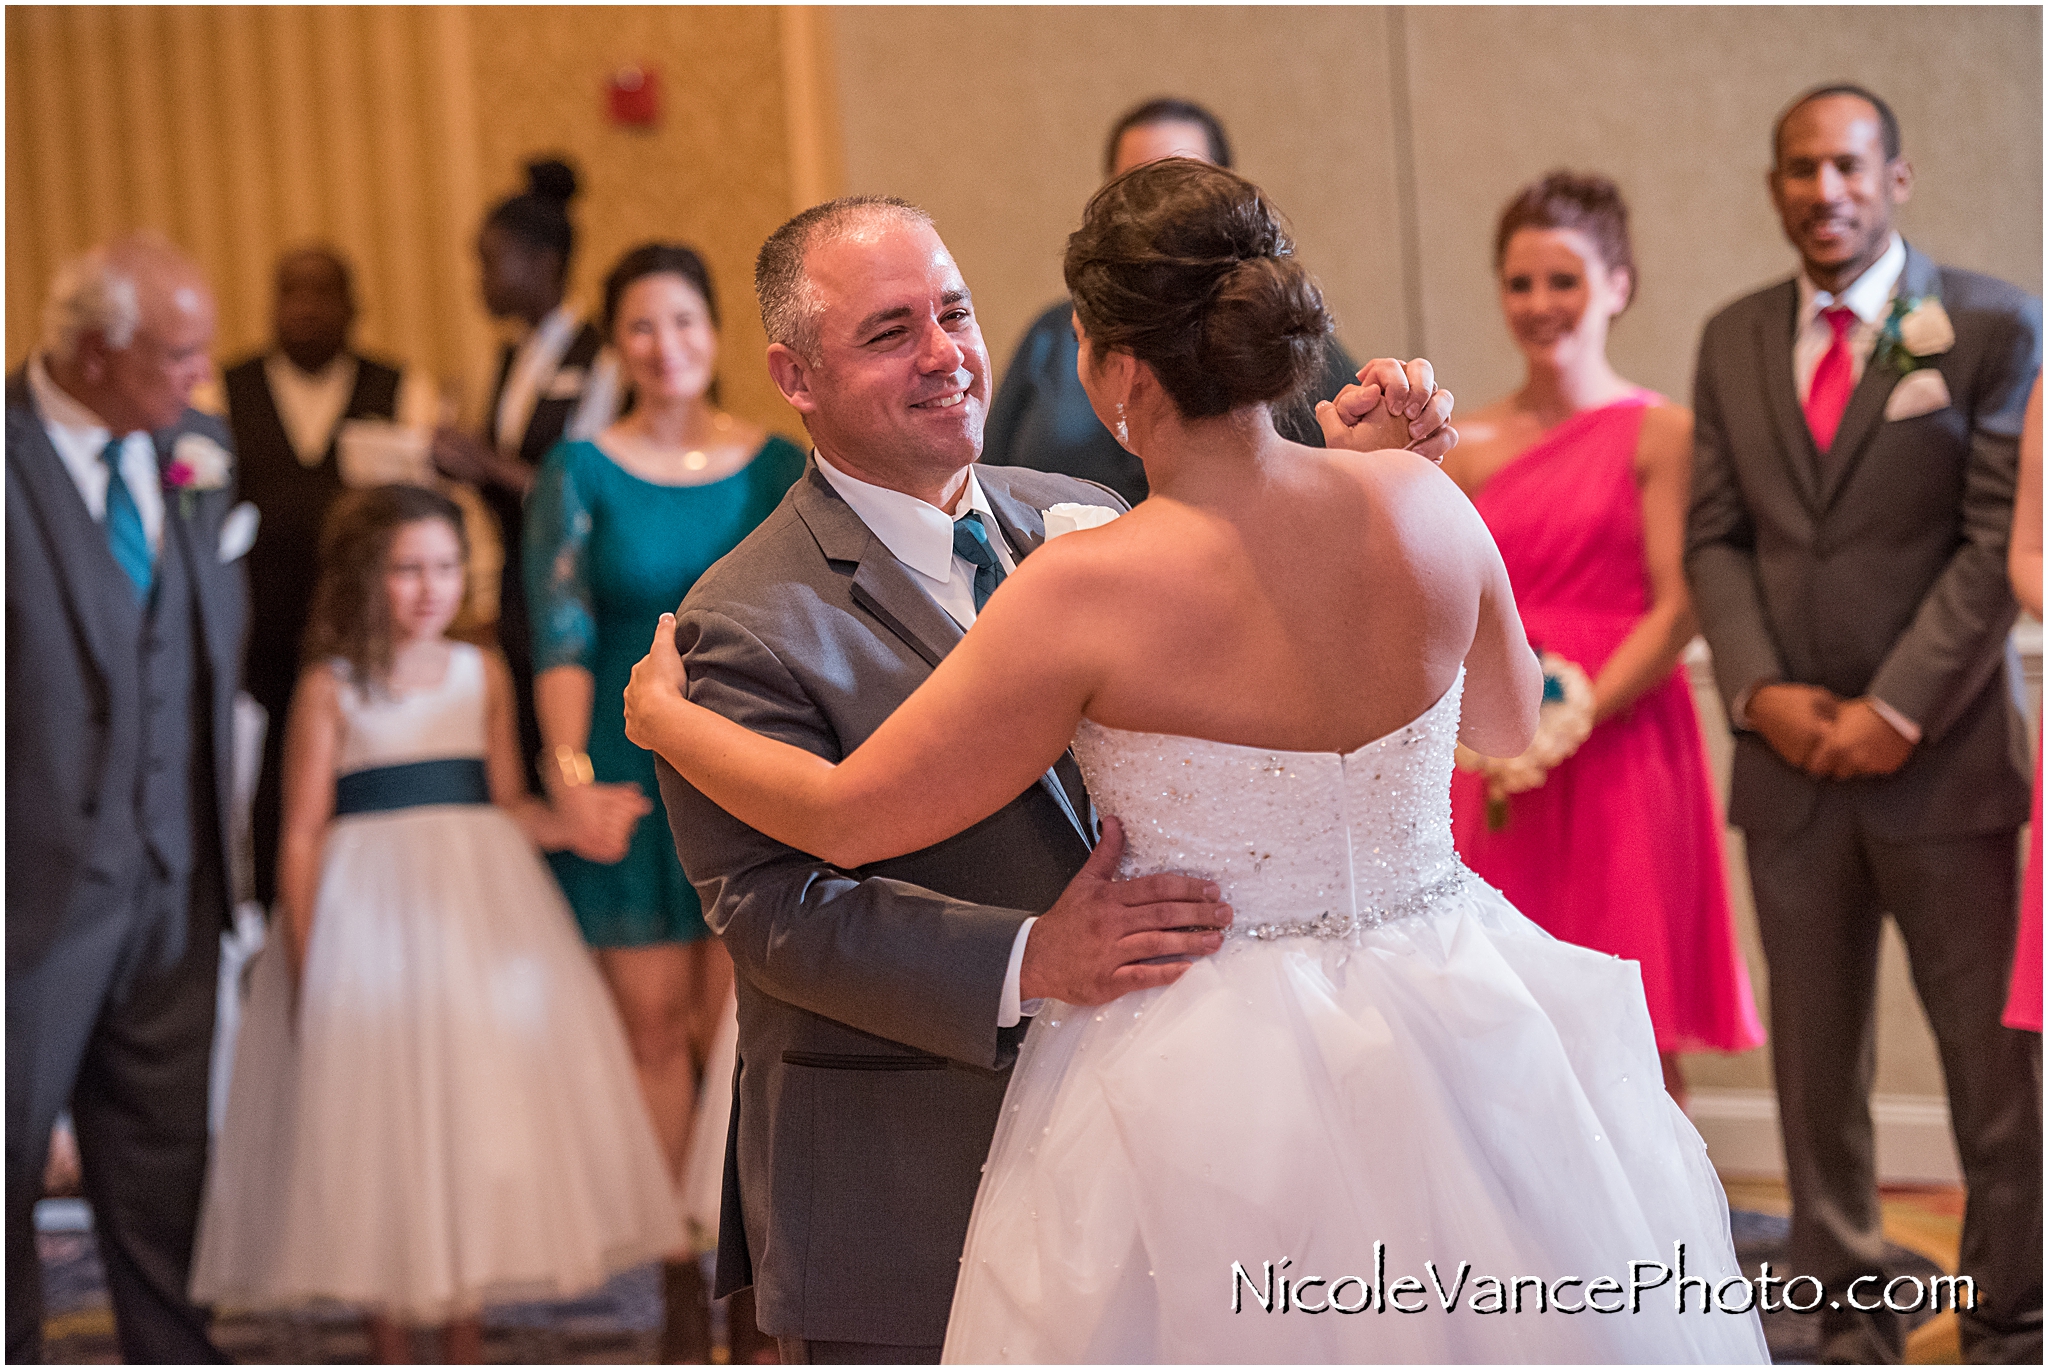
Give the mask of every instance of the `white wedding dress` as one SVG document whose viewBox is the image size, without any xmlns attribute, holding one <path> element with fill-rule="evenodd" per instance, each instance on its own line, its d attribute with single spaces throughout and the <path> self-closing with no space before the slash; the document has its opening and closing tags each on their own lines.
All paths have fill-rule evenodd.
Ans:
<svg viewBox="0 0 2048 1370">
<path fill-rule="evenodd" d="M 1463 678 L 1410 726 L 1348 754 L 1283 752 L 1082 724 L 1074 746 L 1099 812 L 1122 818 L 1128 842 L 1123 874 L 1187 871 L 1217 880 L 1237 920 L 1223 947 L 1169 987 L 1129 995 L 1097 1010 L 1047 1003 L 1030 1031 L 1014 1074 L 971 1221 L 945 1349 L 948 1362 L 1761 1362 L 1769 1360 L 1755 1313 L 1705 1312 L 1695 1285 L 1683 1314 L 1674 1310 L 1674 1280 L 1641 1296 L 1640 1312 L 1573 1311 L 1602 1276 L 1627 1289 L 1632 1260 L 1674 1265 L 1674 1242 L 1685 1243 L 1686 1273 L 1721 1287 L 1724 1308 L 1744 1305 L 1723 1193 L 1697 1134 L 1666 1093 L 1636 965 L 1552 939 L 1462 866 L 1452 846 L 1448 794 Z M 1517 1313 L 1508 1290 L 1516 1276 L 1543 1279 L 1546 1312 L 1525 1280 Z M 1600 1291 L 1594 1307 L 1625 1306 L 1627 1295 Z"/>
</svg>

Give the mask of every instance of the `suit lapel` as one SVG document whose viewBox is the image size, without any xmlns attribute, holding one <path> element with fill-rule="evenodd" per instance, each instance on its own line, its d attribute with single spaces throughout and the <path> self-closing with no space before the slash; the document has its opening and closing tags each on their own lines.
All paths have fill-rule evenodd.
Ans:
<svg viewBox="0 0 2048 1370">
<path fill-rule="evenodd" d="M 104 591 L 112 584 L 127 590 L 126 575 L 112 558 L 102 526 L 95 522 L 50 439 L 23 379 L 9 386 L 7 459 L 20 479 L 54 558 L 81 638 L 102 677 L 112 676 L 112 653 L 106 634 L 107 613 L 138 613 L 131 594 L 124 606 Z"/>
<path fill-rule="evenodd" d="M 850 592 L 854 601 L 935 669 L 965 633 L 913 578 L 911 574 L 825 480 L 812 461 L 792 495 L 794 506 L 828 560 L 857 563 Z M 1018 561 L 1043 542 L 1042 515 L 985 481 L 982 489 Z M 1038 779 L 1087 847 L 1094 842 L 1072 796 L 1060 780 L 1057 764 Z"/>
<path fill-rule="evenodd" d="M 851 598 L 934 668 L 963 636 L 962 630 L 913 580 L 910 573 L 827 482 L 812 461 L 792 494 L 793 505 L 828 560 L 855 564 Z"/>
<path fill-rule="evenodd" d="M 1770 420 L 1776 433 L 1778 450 L 1803 503 L 1816 517 L 1822 508 L 1818 477 L 1819 455 L 1806 421 L 1797 390 L 1792 348 L 1797 324 L 1798 295 L 1796 281 L 1787 281 L 1756 315 L 1756 342 L 1762 363 Z"/>
<path fill-rule="evenodd" d="M 1043 513 L 1012 496 L 1006 487 L 991 478 L 991 469 L 977 466 L 976 473 L 984 495 L 1018 563 L 1043 544 L 1044 538 Z"/>
<path fill-rule="evenodd" d="M 1879 365 L 1875 348 L 1846 409 L 1827 466 L 1828 477 L 1821 493 L 1822 509 L 1831 507 L 1868 450 L 1883 420 L 1884 407 L 1903 375 L 1893 366 Z M 1927 257 L 1910 248 L 1896 288 L 1897 298 L 1905 299 L 1938 294 L 1938 269 Z"/>
<path fill-rule="evenodd" d="M 1018 563 L 1044 543 L 1043 512 L 1011 496 L 1006 486 L 992 476 L 990 468 L 977 467 L 977 480 Z M 1092 850 L 1095 840 L 1091 808 L 1071 748 L 1039 780 L 1084 841 Z"/>
<path fill-rule="evenodd" d="M 215 677 L 233 679 L 232 667 L 236 650 L 235 626 L 222 611 L 220 597 L 214 593 L 219 572 L 216 540 L 204 536 L 204 531 L 216 527 L 218 521 L 206 515 L 223 503 L 220 492 L 196 492 L 193 513 L 189 519 L 183 514 L 183 499 L 166 490 L 162 557 L 174 554 L 181 556 L 193 596 L 209 663 Z M 177 428 L 153 435 L 160 471 L 169 466 L 174 443 L 189 429 Z"/>
</svg>

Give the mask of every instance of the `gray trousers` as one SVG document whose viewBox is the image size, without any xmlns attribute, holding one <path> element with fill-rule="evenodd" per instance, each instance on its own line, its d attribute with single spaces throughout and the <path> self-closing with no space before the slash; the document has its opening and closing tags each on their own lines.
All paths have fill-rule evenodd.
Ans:
<svg viewBox="0 0 2048 1370">
<path fill-rule="evenodd" d="M 2040 1038 L 2000 1025 L 2016 932 L 2016 833 L 2002 832 L 1902 843 L 1884 841 L 1864 829 L 1847 788 L 1831 787 L 1807 827 L 1796 834 L 1749 833 L 1749 864 L 1769 974 L 1772 1056 L 1793 1210 L 1791 1256 L 1796 1273 L 1818 1276 L 1845 1311 L 1822 1318 L 1829 1350 L 1861 1360 L 1899 1360 L 1903 1330 L 1895 1317 L 1850 1315 L 1844 1290 L 1859 1275 L 1882 1272 L 1882 1236 L 1869 1101 L 1875 1062 L 1875 1002 L 1882 919 L 1890 914 L 1902 934 L 1915 986 L 1938 1045 L 1968 1197 L 1958 1272 L 1975 1277 L 1981 1303 L 1958 1317 L 1965 1360 L 2041 1360 L 2042 1126 Z"/>
<path fill-rule="evenodd" d="M 207 1154 L 207 1084 L 216 1003 L 220 929 L 217 898 L 196 899 L 181 953 L 166 957 L 166 933 L 135 912 L 142 899 L 109 899 L 108 906 L 64 933 L 35 967 L 8 970 L 6 1005 L 6 1350 L 10 1363 L 41 1360 L 43 1300 L 33 1221 L 54 1118 L 69 1102 L 122 1355 L 127 1362 L 218 1362 L 225 1359 L 207 1337 L 207 1316 L 186 1297 Z"/>
</svg>

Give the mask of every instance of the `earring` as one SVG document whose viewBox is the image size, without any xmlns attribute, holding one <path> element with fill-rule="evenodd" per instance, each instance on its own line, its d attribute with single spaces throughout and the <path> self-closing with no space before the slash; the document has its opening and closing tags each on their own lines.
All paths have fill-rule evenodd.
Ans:
<svg viewBox="0 0 2048 1370">
<path fill-rule="evenodd" d="M 1130 442 L 1125 414 L 1125 404 L 1119 400 L 1116 406 L 1118 415 L 1115 434 L 1119 444 L 1128 449 Z"/>
</svg>

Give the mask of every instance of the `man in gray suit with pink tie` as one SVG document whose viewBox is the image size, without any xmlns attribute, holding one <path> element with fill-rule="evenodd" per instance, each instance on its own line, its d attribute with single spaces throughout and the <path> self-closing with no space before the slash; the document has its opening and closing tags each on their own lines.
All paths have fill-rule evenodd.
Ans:
<svg viewBox="0 0 2048 1370">
<path fill-rule="evenodd" d="M 2015 932 L 2017 832 L 2030 808 L 2018 662 L 2007 641 L 2017 611 L 2005 574 L 2021 415 L 2040 360 L 2040 300 L 1987 276 L 1940 266 L 1902 242 L 1893 223 L 1913 184 L 1894 115 L 1877 95 L 1836 85 L 1802 95 L 1778 121 L 1770 193 L 1803 264 L 1799 276 L 1730 304 L 1705 327 L 1695 384 L 1696 450 L 1686 569 L 1737 736 L 1729 821 L 1743 829 L 1769 974 L 1773 1061 L 1793 1207 L 1792 1272 L 1823 1280 L 1822 1360 L 1891 1363 L 1903 1354 L 1903 1318 L 1883 1306 L 1884 1258 L 1870 1113 L 1877 962 L 1883 917 L 1895 920 L 1939 1047 L 1968 1195 L 1959 1272 L 1974 1278 L 1978 1304 L 1958 1314 L 1965 1360 L 2041 1360 L 2040 1039 L 1999 1025 Z"/>
</svg>

